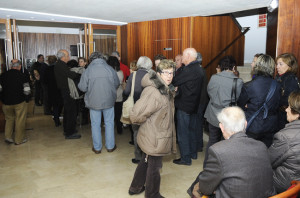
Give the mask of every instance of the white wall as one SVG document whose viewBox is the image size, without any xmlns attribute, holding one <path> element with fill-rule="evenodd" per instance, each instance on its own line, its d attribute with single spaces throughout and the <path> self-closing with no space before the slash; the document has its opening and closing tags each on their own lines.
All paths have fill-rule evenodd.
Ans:
<svg viewBox="0 0 300 198">
<path fill-rule="evenodd" d="M 251 63 L 254 55 L 258 53 L 265 53 L 266 51 L 267 28 L 265 27 L 258 27 L 258 21 L 259 15 L 256 15 L 252 16 L 242 17 L 236 18 L 242 27 L 250 27 L 250 29 L 245 35 L 245 42 L 244 59 L 244 63 Z"/>
</svg>

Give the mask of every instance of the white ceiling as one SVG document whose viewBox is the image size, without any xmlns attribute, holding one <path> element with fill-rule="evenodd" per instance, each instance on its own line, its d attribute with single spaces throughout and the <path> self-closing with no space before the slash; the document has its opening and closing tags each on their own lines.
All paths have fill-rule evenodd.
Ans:
<svg viewBox="0 0 300 198">
<path fill-rule="evenodd" d="M 104 24 L 119 25 L 125 24 L 131 22 L 148 21 L 153 20 L 191 16 L 206 16 L 223 14 L 265 7 L 269 6 L 272 0 L 188 0 L 84 0 L 24 0 L 0 0 L 0 18 L 8 18 L 20 20 L 30 20 L 63 22 L 82 23 Z"/>
</svg>

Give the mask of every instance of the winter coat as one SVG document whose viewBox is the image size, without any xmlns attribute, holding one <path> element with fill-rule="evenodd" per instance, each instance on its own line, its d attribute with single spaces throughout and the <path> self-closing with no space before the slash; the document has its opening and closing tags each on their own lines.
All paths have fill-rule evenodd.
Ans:
<svg viewBox="0 0 300 198">
<path fill-rule="evenodd" d="M 107 64 L 105 60 L 101 59 L 95 59 L 90 63 L 88 67 L 85 71 L 81 76 L 80 83 L 79 81 L 78 87 L 81 91 L 86 92 L 84 97 L 85 103 L 87 108 L 95 110 L 98 110 L 110 108 L 114 106 L 117 96 L 116 91 L 120 84 L 120 82 L 116 72 L 112 67 Z"/>
<path fill-rule="evenodd" d="M 208 84 L 207 89 L 208 94 L 210 98 L 210 100 L 206 109 L 204 117 L 205 117 L 210 124 L 216 127 L 219 127 L 219 122 L 217 118 L 218 113 L 220 113 L 223 108 L 228 107 L 231 102 L 231 96 L 233 84 L 234 79 L 237 78 L 236 100 L 237 99 L 238 100 L 243 85 L 243 81 L 239 78 L 232 73 L 234 72 L 223 71 L 221 72 L 216 74 L 212 76 Z"/>
<path fill-rule="evenodd" d="M 275 134 L 273 141 L 273 143 L 269 149 L 269 154 L 273 170 L 274 185 L 278 193 L 282 192 L 286 190 L 291 186 L 290 182 L 293 180 L 300 180 L 300 120 L 295 120 L 294 122 L 288 123 L 284 129 Z"/>
<path fill-rule="evenodd" d="M 162 156 L 177 152 L 176 151 L 176 136 L 174 120 L 174 96 L 173 92 L 153 70 L 150 70 L 149 73 L 144 76 L 142 80 L 142 85 L 144 88 L 140 98 L 135 104 L 130 114 L 131 123 L 140 125 L 137 137 L 137 142 L 142 151 L 147 154 L 153 156 Z"/>
<path fill-rule="evenodd" d="M 300 89 L 299 87 L 298 80 L 298 78 L 292 73 L 288 72 L 280 76 L 277 76 L 276 79 L 280 84 L 281 86 L 281 96 L 279 106 L 280 110 L 279 111 L 279 115 L 278 130 L 283 129 L 288 122 L 287 121 L 286 113 L 285 110 L 288 106 L 288 98 L 291 92 L 295 91 Z"/>
<path fill-rule="evenodd" d="M 198 108 L 200 100 L 201 91 L 202 87 L 202 83 L 204 78 L 204 69 L 200 67 L 200 63 L 198 61 L 194 61 L 189 64 L 185 66 L 181 66 L 183 67 L 183 69 L 178 75 L 174 77 L 173 81 L 173 85 L 178 88 L 177 94 L 175 100 L 175 104 L 176 108 L 189 114 L 197 113 Z"/>
<path fill-rule="evenodd" d="M 257 76 L 251 80 L 253 81 L 248 82 L 244 84 L 238 101 L 238 105 L 245 111 L 246 118 L 248 122 L 258 109 L 259 110 L 264 103 L 271 85 L 272 81 L 275 81 L 271 77 L 261 76 Z M 278 112 L 280 96 L 280 84 L 276 82 L 276 88 L 274 93 L 270 100 L 267 104 L 268 108 L 268 112 L 267 117 L 263 120 L 264 114 L 264 110 L 260 112 L 260 114 L 254 119 L 252 123 L 249 127 L 247 131 L 255 134 L 262 133 L 274 133 L 278 131 L 276 124 L 278 120 Z"/>
</svg>

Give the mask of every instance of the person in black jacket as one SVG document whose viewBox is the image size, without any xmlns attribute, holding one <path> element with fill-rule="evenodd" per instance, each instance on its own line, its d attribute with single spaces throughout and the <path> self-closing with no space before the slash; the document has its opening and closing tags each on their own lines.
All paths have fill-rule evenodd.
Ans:
<svg viewBox="0 0 300 198">
<path fill-rule="evenodd" d="M 175 98 L 175 106 L 177 109 L 177 134 L 181 157 L 180 159 L 173 160 L 173 163 L 181 165 L 191 165 L 191 159 L 197 159 L 197 142 L 196 138 L 197 112 L 200 100 L 201 90 L 204 75 L 203 68 L 202 70 L 198 61 L 196 61 L 197 55 L 197 51 L 193 48 L 186 48 L 183 53 L 182 61 L 185 66 L 179 75 L 175 76 L 173 80 L 173 84 L 177 89 L 177 95 Z"/>
<path fill-rule="evenodd" d="M 26 102 L 28 102 L 30 94 L 30 88 L 29 83 L 25 75 L 20 71 L 21 67 L 21 61 L 14 59 L 12 62 L 11 69 L 0 76 L 0 87 L 1 97 L 3 104 L 2 108 L 5 115 L 6 124 L 5 125 L 5 142 L 11 144 L 9 143 L 14 143 L 17 145 L 27 142 L 27 138 L 25 136 L 25 127 L 27 112 L 27 107 Z M 15 131 L 14 138 L 13 137 L 13 131 Z"/>
<path fill-rule="evenodd" d="M 78 75 L 77 73 L 73 72 L 68 68 L 67 63 L 70 59 L 69 52 L 66 50 L 59 50 L 57 54 L 58 61 L 57 62 L 54 67 L 54 72 L 57 85 L 61 93 L 64 103 L 64 117 L 63 121 L 64 133 L 66 139 L 76 139 L 81 138 L 81 134 L 77 134 L 76 127 L 76 121 L 77 117 L 76 112 L 77 107 L 76 104 L 76 100 L 71 98 L 68 83 L 68 78 L 73 79 L 75 79 Z"/>
<path fill-rule="evenodd" d="M 281 95 L 279 107 L 279 111 L 278 130 L 283 129 L 288 122 L 287 121 L 286 113 L 285 111 L 288 106 L 288 98 L 291 92 L 295 91 L 300 89 L 299 81 L 296 75 L 298 70 L 298 67 L 297 60 L 293 54 L 289 53 L 285 53 L 280 55 L 276 58 L 276 66 L 278 74 L 275 79 L 280 83 L 281 87 Z"/>
<path fill-rule="evenodd" d="M 257 59 L 254 65 L 252 73 L 254 77 L 251 81 L 246 83 L 243 85 L 241 93 L 239 97 L 238 104 L 245 112 L 248 123 L 248 127 L 246 133 L 248 136 L 261 141 L 265 143 L 268 148 L 272 144 L 273 135 L 278 131 L 276 124 L 278 120 L 278 112 L 280 96 L 280 84 L 276 82 L 272 77 L 274 73 L 275 63 L 272 57 L 268 55 L 260 55 Z M 249 123 L 249 121 L 254 114 L 262 107 L 266 100 L 267 95 L 273 81 L 275 81 L 276 83 L 275 91 L 271 98 L 268 102 L 265 109 L 258 114 L 254 119 L 252 123 Z"/>
</svg>

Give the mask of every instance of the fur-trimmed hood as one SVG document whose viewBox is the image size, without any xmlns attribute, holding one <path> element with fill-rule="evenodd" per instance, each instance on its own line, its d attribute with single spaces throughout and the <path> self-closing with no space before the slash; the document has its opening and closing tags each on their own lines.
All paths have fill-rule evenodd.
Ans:
<svg viewBox="0 0 300 198">
<path fill-rule="evenodd" d="M 143 78 L 141 82 L 142 87 L 144 88 L 148 86 L 152 86 L 158 89 L 161 94 L 164 95 L 169 95 L 170 98 L 174 98 L 175 94 L 175 89 L 173 85 L 171 83 L 169 86 L 165 84 L 163 80 L 159 77 L 155 71 L 151 70 L 148 71 L 148 72 Z"/>
</svg>

